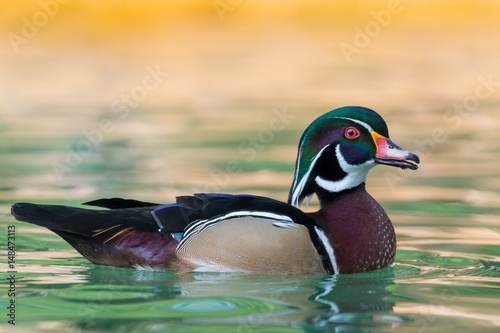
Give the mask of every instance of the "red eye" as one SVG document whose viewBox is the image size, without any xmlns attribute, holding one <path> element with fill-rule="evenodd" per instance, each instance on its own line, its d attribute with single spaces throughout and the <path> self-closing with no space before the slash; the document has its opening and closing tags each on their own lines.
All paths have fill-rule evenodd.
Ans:
<svg viewBox="0 0 500 333">
<path fill-rule="evenodd" d="M 360 133 L 358 129 L 354 127 L 347 127 L 345 131 L 345 137 L 349 139 L 354 139 L 359 137 L 360 135 Z"/>
</svg>

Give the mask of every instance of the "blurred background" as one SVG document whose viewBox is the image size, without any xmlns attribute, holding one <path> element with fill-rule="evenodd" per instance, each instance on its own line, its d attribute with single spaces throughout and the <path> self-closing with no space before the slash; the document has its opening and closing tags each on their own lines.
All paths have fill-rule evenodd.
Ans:
<svg viewBox="0 0 500 333">
<path fill-rule="evenodd" d="M 75 199 L 124 194 L 144 199 L 171 201 L 175 195 L 204 190 L 267 193 L 284 200 L 292 178 L 298 139 L 307 125 L 322 113 L 344 105 L 361 105 L 375 109 L 386 119 L 394 141 L 422 155 L 422 169 L 414 173 L 378 168 L 371 173 L 370 188 L 377 198 L 466 200 L 498 205 L 500 181 L 497 165 L 500 86 L 500 29 L 498 1 L 335 1 L 184 1 L 44 1 L 1 2 L 0 93 L 0 171 L 2 200 Z M 278 111 L 286 116 L 281 130 L 269 132 L 270 121 Z"/>
<path fill-rule="evenodd" d="M 207 323 L 219 333 L 218 325 L 233 325 L 254 331 L 270 332 L 280 325 L 281 332 L 330 331 L 346 324 L 356 332 L 405 330 L 447 332 L 490 332 L 500 325 L 497 308 L 500 262 L 500 1 L 378 1 L 269 1 L 257 0 L 153 1 L 0 0 L 0 226 L 17 226 L 19 325 L 35 330 L 98 331 L 207 331 Z M 360 105 L 377 110 L 385 119 L 395 143 L 421 156 L 420 169 L 414 172 L 380 166 L 371 171 L 367 188 L 389 213 L 398 234 L 398 253 L 393 268 L 360 276 L 314 277 L 207 275 L 179 276 L 166 272 L 148 272 L 92 266 L 57 236 L 44 229 L 16 222 L 10 214 L 10 205 L 18 201 L 75 205 L 102 197 L 123 197 L 163 203 L 173 202 L 175 196 L 199 192 L 251 193 L 286 200 L 292 180 L 298 143 L 303 130 L 321 114 L 344 105 Z M 2 248 L 0 262 L 6 263 L 7 253 Z M 310 211 L 319 207 L 314 199 Z"/>
</svg>

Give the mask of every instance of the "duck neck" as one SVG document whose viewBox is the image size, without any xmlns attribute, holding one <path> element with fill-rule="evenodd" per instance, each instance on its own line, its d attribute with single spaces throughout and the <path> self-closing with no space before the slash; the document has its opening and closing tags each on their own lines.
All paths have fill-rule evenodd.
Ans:
<svg viewBox="0 0 500 333">
<path fill-rule="evenodd" d="M 366 191 L 364 182 L 354 188 L 335 193 L 316 192 L 320 201 L 321 209 L 313 214 L 317 224 L 327 239 L 332 248 L 334 265 L 339 273 L 353 273 L 372 270 L 388 266 L 393 262 L 396 248 L 396 240 L 393 226 L 389 218 L 381 206 Z"/>
<path fill-rule="evenodd" d="M 362 191 L 366 192 L 365 184 L 364 182 L 352 188 L 343 190 L 338 192 L 331 192 L 319 187 L 316 188 L 315 191 L 316 194 L 320 203 L 320 207 L 322 208 L 330 207 L 338 201 L 352 193 L 359 192 L 357 191 Z"/>
</svg>

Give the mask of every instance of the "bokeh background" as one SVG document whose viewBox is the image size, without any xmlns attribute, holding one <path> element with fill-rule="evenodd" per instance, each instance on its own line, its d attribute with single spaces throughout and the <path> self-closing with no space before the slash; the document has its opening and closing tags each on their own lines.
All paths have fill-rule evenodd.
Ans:
<svg viewBox="0 0 500 333">
<path fill-rule="evenodd" d="M 459 183 L 464 173 L 480 177 L 446 193 L 446 185 L 435 196 L 464 200 L 472 187 L 485 192 L 474 192 L 474 198 L 493 196 L 500 186 L 492 153 L 498 150 L 498 102 L 500 95 L 499 4 L 495 1 L 341 1 L 332 3 L 293 1 L 189 1 L 181 3 L 170 1 L 53 1 L 2 3 L 0 66 L 0 103 L 3 153 L 1 165 L 2 183 L 12 191 L 2 191 L 2 199 L 73 198 L 103 193 L 113 195 L 123 182 L 134 183 L 128 190 L 135 191 L 150 185 L 139 197 L 158 196 L 165 190 L 165 200 L 194 187 L 202 189 L 216 178 L 210 175 L 224 169 L 224 161 L 235 159 L 244 168 L 226 181 L 222 175 L 219 183 L 229 190 L 240 190 L 238 183 L 277 187 L 281 193 L 289 185 L 299 134 L 316 116 L 341 105 L 363 105 L 379 111 L 388 121 L 393 139 L 409 149 L 424 150 L 423 165 L 417 177 L 402 181 L 396 175 L 396 185 L 418 185 L 418 195 L 431 195 L 424 181 Z M 282 132 L 247 146 L 255 148 L 257 154 L 242 154 L 239 146 L 268 125 L 276 107 L 293 115 Z M 141 88 L 149 69 L 161 73 L 160 82 L 150 89 Z M 483 90 L 490 95 L 476 102 L 473 98 L 481 79 L 495 82 Z M 384 172 L 379 171 L 381 183 L 373 188 L 382 195 L 403 186 L 384 185 Z M 97 131 L 103 119 L 111 121 L 109 129 L 101 138 Z M 78 143 L 89 139 L 83 132 L 95 134 L 92 145 Z M 438 143 L 432 135 L 436 128 L 441 130 Z M 83 159 L 69 157 L 73 148 Z M 247 161 L 260 163 L 257 171 Z M 287 173 L 272 171 L 283 168 Z"/>
<path fill-rule="evenodd" d="M 1 2 L 0 103 L 2 160 L 0 166 L 3 188 L 1 199 L 77 198 L 103 194 L 114 195 L 124 181 L 131 184 L 127 189 L 142 198 L 152 196 L 171 200 L 174 195 L 193 190 L 214 182 L 210 172 L 224 171 L 224 162 L 235 159 L 242 166 L 220 190 L 246 191 L 248 184 L 271 189 L 283 200 L 291 179 L 296 147 L 301 131 L 317 116 L 334 108 L 346 105 L 362 105 L 378 110 L 388 122 L 392 138 L 407 149 L 424 151 L 422 168 L 415 176 L 396 182 L 398 186 L 387 185 L 386 170 L 375 170 L 372 190 L 383 196 L 410 186 L 414 192 L 405 196 L 413 201 L 417 196 L 465 200 L 471 196 L 476 200 L 497 197 L 500 185 L 494 156 L 498 149 L 498 105 L 500 94 L 499 4 L 495 1 L 342 1 L 334 2 L 312 1 L 188 1 L 183 3 L 170 1 L 54 1 Z M 255 144 L 247 139 L 268 126 L 276 108 L 292 114 L 282 131 Z M 161 82 L 149 90 L 141 87 L 149 69 L 161 72 Z M 476 102 L 473 98 L 482 79 L 495 82 L 483 90 L 488 96 Z M 103 119 L 112 123 L 101 138 L 97 131 Z M 78 144 L 86 139 L 85 132 L 95 133 L 93 145 Z M 433 147 L 433 132 L 437 128 L 441 138 Z M 256 153 L 240 153 L 245 147 L 255 148 Z M 71 160 L 71 149 L 84 158 Z M 436 192 L 430 190 L 437 183 L 444 185 Z M 132 99 L 125 105 L 125 95 Z"/>
<path fill-rule="evenodd" d="M 407 329 L 421 329 L 412 323 L 422 320 L 437 331 L 454 331 L 463 326 L 478 332 L 500 326 L 500 319 L 495 311 L 500 257 L 500 1 L 272 1 L 218 0 L 196 1 L 2 1 L 0 7 L 0 218 L 3 226 L 13 224 L 9 206 L 18 200 L 76 205 L 95 198 L 119 196 L 159 202 L 173 202 L 174 196 L 205 191 L 261 194 L 285 201 L 292 180 L 298 140 L 305 127 L 319 115 L 343 105 L 361 105 L 377 110 L 387 121 L 393 141 L 421 156 L 422 164 L 416 173 L 378 166 L 370 173 L 368 190 L 387 209 L 397 228 L 399 249 L 395 271 L 398 288 L 387 288 L 394 312 L 402 317 L 383 317 L 384 329 L 408 324 Z M 40 315 L 24 321 L 34 328 L 86 328 L 83 322 L 41 320 L 48 316 L 33 304 L 52 299 L 36 286 L 68 289 L 67 281 L 102 288 L 92 277 L 108 274 L 87 266 L 75 251 L 47 231 L 16 222 L 21 244 L 20 270 L 25 274 L 25 306 Z M 322 325 L 331 325 L 332 308 L 319 316 L 312 296 L 302 302 L 298 293 L 272 304 L 292 304 L 309 309 L 286 317 L 266 317 L 262 324 L 283 325 L 291 320 L 312 328 L 318 315 Z M 62 302 L 46 305 L 49 314 L 72 306 Z M 321 295 L 325 281 L 314 281 L 307 287 Z M 147 286 L 158 285 L 158 275 L 145 277 Z M 118 320 L 98 327 L 116 329 Z M 246 288 L 237 283 L 225 294 Z M 117 279 L 135 285 L 135 277 Z M 444 307 L 436 308 L 434 300 L 439 299 Z M 116 318 L 112 311 L 102 316 Z M 270 126 L 278 120 L 279 128 Z"/>
</svg>

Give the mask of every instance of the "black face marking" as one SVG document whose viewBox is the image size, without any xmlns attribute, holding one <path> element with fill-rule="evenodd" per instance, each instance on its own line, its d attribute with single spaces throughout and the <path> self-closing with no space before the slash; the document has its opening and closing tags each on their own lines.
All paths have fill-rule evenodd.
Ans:
<svg viewBox="0 0 500 333">
<path fill-rule="evenodd" d="M 347 174 L 340 166 L 335 152 L 337 145 L 332 144 L 322 152 L 324 153 L 322 155 L 318 160 L 313 170 L 312 177 L 313 180 L 318 175 L 324 179 L 335 181 L 343 179 Z"/>
</svg>

